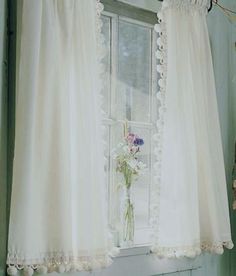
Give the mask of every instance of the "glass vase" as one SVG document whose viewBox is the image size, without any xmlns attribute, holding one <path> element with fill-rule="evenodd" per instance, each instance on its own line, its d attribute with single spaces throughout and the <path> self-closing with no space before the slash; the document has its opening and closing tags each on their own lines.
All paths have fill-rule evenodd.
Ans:
<svg viewBox="0 0 236 276">
<path fill-rule="evenodd" d="M 122 224 L 123 230 L 122 232 L 123 246 L 128 247 L 132 246 L 134 242 L 134 229 L 135 225 L 134 210 L 134 204 L 131 197 L 131 189 L 126 187 L 125 186 L 123 208 L 122 220 Z"/>
</svg>

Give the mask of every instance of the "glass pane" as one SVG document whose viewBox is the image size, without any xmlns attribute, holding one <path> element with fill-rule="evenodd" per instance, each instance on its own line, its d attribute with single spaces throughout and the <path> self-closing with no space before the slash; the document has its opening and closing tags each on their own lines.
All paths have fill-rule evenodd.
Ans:
<svg viewBox="0 0 236 276">
<path fill-rule="evenodd" d="M 147 122 L 151 121 L 150 113 L 151 67 L 151 28 L 146 27 L 120 20 L 118 30 L 119 34 L 118 69 L 118 83 L 116 99 L 116 111 L 118 119 L 127 119 L 132 121 Z"/>
<path fill-rule="evenodd" d="M 119 143 L 123 142 L 123 124 L 121 123 L 116 123 L 111 126 L 111 149 L 110 168 L 111 172 L 110 185 L 110 222 L 115 229 L 119 230 L 121 226 L 120 223 L 121 223 L 120 218 L 120 210 L 122 197 L 123 191 L 122 193 L 122 189 L 119 184 L 124 182 L 123 178 L 121 174 L 116 172 L 116 166 L 117 164 L 115 159 L 114 156 L 116 152 L 115 148 L 116 149 Z"/>
<path fill-rule="evenodd" d="M 105 48 L 106 54 L 103 60 L 105 72 L 106 72 L 104 90 L 104 110 L 106 113 L 108 118 L 110 111 L 110 95 L 111 75 L 111 18 L 107 16 L 102 16 L 102 24 L 103 22 L 102 31 L 103 36 L 104 34 L 105 46 L 104 44 Z"/>
</svg>

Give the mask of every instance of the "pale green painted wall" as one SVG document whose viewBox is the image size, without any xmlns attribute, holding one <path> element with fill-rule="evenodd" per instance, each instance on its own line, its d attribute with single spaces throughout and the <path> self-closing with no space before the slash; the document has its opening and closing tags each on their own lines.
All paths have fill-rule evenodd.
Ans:
<svg viewBox="0 0 236 276">
<path fill-rule="evenodd" d="M 6 148 L 7 140 L 7 132 L 6 128 L 7 124 L 7 83 L 6 79 L 7 75 L 7 67 L 6 62 L 7 58 L 6 43 L 6 0 L 0 0 L 0 276 L 4 274 L 5 267 L 6 247 L 6 212 L 7 187 L 7 166 L 6 168 L 7 161 L 6 156 L 7 146 Z"/>
<path fill-rule="evenodd" d="M 209 15 L 208 20 L 209 31 L 211 43 L 216 83 L 218 104 L 222 135 L 226 172 L 228 183 L 228 190 L 230 206 L 231 209 L 232 201 L 231 176 L 234 156 L 235 128 L 234 113 L 236 110 L 235 98 L 236 86 L 232 79 L 236 76 L 236 53 L 234 44 L 236 40 L 235 31 L 236 30 L 231 22 L 215 7 Z M 236 275 L 236 251 L 235 249 L 231 251 L 227 251 L 222 257 L 216 257 L 206 258 L 205 263 L 208 273 L 202 275 L 221 276 Z M 236 231 L 235 224 L 236 217 L 235 213 L 231 212 L 232 233 L 235 244 Z M 226 6 L 235 9 L 235 0 L 225 0 L 220 2 Z"/>
</svg>

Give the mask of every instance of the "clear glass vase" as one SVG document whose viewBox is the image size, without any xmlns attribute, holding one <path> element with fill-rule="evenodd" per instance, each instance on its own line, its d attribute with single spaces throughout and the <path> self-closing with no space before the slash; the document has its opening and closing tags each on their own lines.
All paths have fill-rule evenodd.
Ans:
<svg viewBox="0 0 236 276">
<path fill-rule="evenodd" d="M 123 246 L 128 247 L 133 245 L 134 241 L 134 229 L 135 225 L 134 208 L 134 204 L 131 197 L 131 189 L 126 187 L 125 186 L 124 196 L 122 218 L 122 223 L 123 231 L 122 236 L 123 242 L 122 240 Z"/>
</svg>

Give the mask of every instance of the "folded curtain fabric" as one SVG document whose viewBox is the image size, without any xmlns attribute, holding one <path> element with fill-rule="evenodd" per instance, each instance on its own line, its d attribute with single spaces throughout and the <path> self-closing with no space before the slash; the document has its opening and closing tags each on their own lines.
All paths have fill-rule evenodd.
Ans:
<svg viewBox="0 0 236 276">
<path fill-rule="evenodd" d="M 206 17 L 209 0 L 164 0 L 162 8 L 158 16 L 159 23 L 154 27 L 159 35 L 157 57 L 159 61 L 157 68 L 160 75 L 159 85 L 161 90 L 157 93 L 159 107 L 159 118 L 157 124 L 157 132 L 154 137 L 156 162 L 152 198 L 153 252 L 162 257 L 179 257 L 183 256 L 194 257 L 204 251 L 221 254 L 223 251 L 223 247 L 232 248 L 227 192 L 221 137 L 218 115 L 215 83 Z"/>
<path fill-rule="evenodd" d="M 19 6 L 18 27 L 17 33 L 18 39 L 17 52 L 16 123 L 15 147 L 8 250 L 8 273 L 14 275 L 18 269 L 23 269 L 26 275 L 30 275 L 36 270 L 42 273 L 54 271 L 58 272 L 88 270 L 99 267 L 107 266 L 111 262 L 110 258 L 114 252 L 112 242 L 109 238 L 108 224 L 107 220 L 105 166 L 103 147 L 103 135 L 101 101 L 101 92 L 102 86 L 101 69 L 102 41 L 100 35 L 101 28 L 100 15 L 102 7 L 98 0 L 23 0 L 18 2 Z"/>
</svg>

